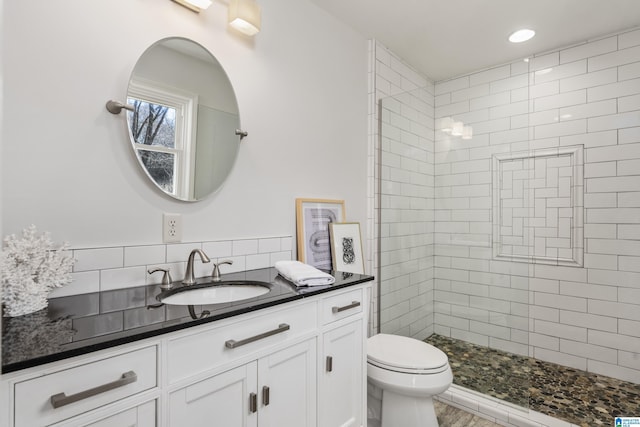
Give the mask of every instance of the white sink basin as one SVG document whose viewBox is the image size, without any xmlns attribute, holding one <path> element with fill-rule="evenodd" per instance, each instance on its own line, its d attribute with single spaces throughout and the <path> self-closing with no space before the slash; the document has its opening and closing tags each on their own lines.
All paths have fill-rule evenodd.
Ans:
<svg viewBox="0 0 640 427">
<path fill-rule="evenodd" d="M 205 287 L 181 288 L 176 292 L 168 295 L 160 299 L 161 303 L 173 305 L 201 305 L 225 303 L 243 300 L 253 298 L 268 293 L 271 288 L 256 283 L 252 284 L 240 283 L 238 284 L 228 284 L 210 285 Z"/>
</svg>

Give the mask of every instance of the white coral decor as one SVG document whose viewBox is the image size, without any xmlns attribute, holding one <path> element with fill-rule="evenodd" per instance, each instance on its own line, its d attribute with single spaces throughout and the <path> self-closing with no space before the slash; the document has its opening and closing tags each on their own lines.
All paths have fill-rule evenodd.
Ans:
<svg viewBox="0 0 640 427">
<path fill-rule="evenodd" d="M 18 238 L 14 235 L 7 236 L 4 240 L 5 246 L 0 256 L 0 268 L 2 288 L 2 301 L 4 305 L 4 315 L 11 317 L 19 316 L 37 311 L 47 307 L 48 303 L 47 297 L 51 290 L 72 282 L 71 271 L 74 261 L 68 254 L 67 250 L 69 246 L 66 242 L 56 248 L 47 233 L 38 234 L 35 225 L 31 226 L 23 230 L 22 238 Z"/>
</svg>

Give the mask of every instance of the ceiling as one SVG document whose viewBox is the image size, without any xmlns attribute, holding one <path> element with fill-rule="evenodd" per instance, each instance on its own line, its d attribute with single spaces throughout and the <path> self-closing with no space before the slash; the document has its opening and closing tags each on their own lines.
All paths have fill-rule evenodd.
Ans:
<svg viewBox="0 0 640 427">
<path fill-rule="evenodd" d="M 315 4 L 349 25 L 368 38 L 374 38 L 435 82 L 540 53 L 567 46 L 634 27 L 640 26 L 640 0 L 310 0 Z M 536 31 L 536 36 L 530 41 L 514 45 L 506 40 L 510 33 L 521 28 L 529 28 Z"/>
</svg>

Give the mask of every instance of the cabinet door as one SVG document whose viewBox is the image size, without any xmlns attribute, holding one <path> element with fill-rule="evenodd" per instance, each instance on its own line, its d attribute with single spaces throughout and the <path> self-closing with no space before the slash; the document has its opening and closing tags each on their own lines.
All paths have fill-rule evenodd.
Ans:
<svg viewBox="0 0 640 427">
<path fill-rule="evenodd" d="M 257 369 L 255 361 L 201 381 L 171 393 L 169 399 L 169 425 L 173 427 L 223 426 L 228 427 L 255 427 L 257 423 L 257 414 L 250 404 L 251 395 L 256 393 L 257 385 L 256 373 Z"/>
<path fill-rule="evenodd" d="M 358 320 L 323 334 L 324 359 L 322 360 L 319 397 L 319 406 L 318 410 L 320 427 L 344 427 L 361 426 L 363 422 L 364 403 L 363 366 L 364 362 L 362 332 L 362 319 Z"/>
<path fill-rule="evenodd" d="M 258 361 L 259 395 L 259 427 L 316 427 L 316 349 L 315 338 L 314 338 L 262 358 Z"/>
</svg>

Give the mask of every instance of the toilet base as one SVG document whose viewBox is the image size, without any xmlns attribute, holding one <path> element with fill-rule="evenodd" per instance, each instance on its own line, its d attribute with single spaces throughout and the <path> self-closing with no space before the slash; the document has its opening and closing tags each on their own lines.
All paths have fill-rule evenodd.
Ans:
<svg viewBox="0 0 640 427">
<path fill-rule="evenodd" d="M 377 427 L 439 427 L 432 397 L 415 397 L 398 394 L 391 391 L 381 389 L 369 383 L 368 386 L 368 411 L 369 425 Z"/>
<path fill-rule="evenodd" d="M 383 389 L 382 410 L 382 427 L 413 427 L 417 426 L 424 427 L 438 427 L 438 423 L 432 397 L 413 397 L 401 395 Z"/>
</svg>

